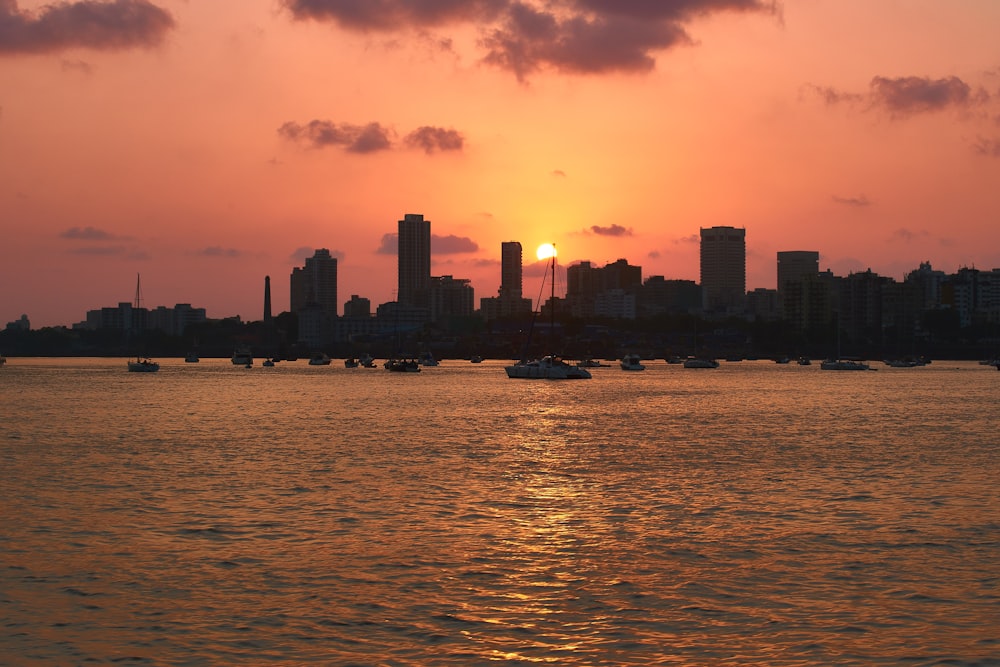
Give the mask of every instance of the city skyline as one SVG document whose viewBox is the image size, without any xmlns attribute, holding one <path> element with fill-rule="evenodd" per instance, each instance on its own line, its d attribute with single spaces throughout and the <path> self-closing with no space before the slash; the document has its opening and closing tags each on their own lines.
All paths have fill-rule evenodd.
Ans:
<svg viewBox="0 0 1000 667">
<path fill-rule="evenodd" d="M 384 1 L 377 14 L 338 0 L 255 0 L 209 3 L 161 0 L 87 4 L 16 0 L 0 11 L 0 145 L 0 285 L 0 322 L 28 315 L 34 327 L 77 322 L 88 307 L 129 300 L 136 272 L 150 304 L 196 303 L 217 317 L 259 318 L 261 277 L 271 275 L 275 313 L 289 310 L 289 270 L 323 247 L 339 262 L 340 293 L 388 303 L 397 287 L 395 222 L 406 211 L 420 211 L 434 222 L 431 275 L 469 278 L 478 300 L 497 294 L 501 279 L 501 242 L 518 238 L 524 249 L 525 296 L 542 270 L 533 252 L 544 241 L 558 245 L 560 266 L 589 260 L 597 267 L 624 257 L 643 267 L 643 274 L 699 281 L 698 229 L 725 226 L 746 229 L 746 288 L 776 288 L 776 252 L 815 248 L 822 268 L 841 275 L 868 269 L 899 280 L 925 260 L 944 272 L 1000 265 L 1000 59 L 994 47 L 1000 4 L 978 0 L 898 5 L 857 0 L 778 3 L 761 0 L 694 0 L 684 3 L 612 3 L 595 0 L 452 2 Z M 64 31 L 59 26 L 85 16 L 92 22 Z"/>
</svg>

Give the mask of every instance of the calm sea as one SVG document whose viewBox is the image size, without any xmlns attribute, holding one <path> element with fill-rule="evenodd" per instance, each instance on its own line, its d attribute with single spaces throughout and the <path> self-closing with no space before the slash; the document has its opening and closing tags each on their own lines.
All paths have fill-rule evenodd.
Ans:
<svg viewBox="0 0 1000 667">
<path fill-rule="evenodd" d="M 1000 372 L 974 363 L 937 361 L 928 367 L 852 373 L 758 361 L 699 371 L 652 361 L 643 373 L 600 367 L 589 382 L 509 381 L 500 362 L 446 361 L 417 375 L 289 362 L 246 370 L 224 360 L 166 361 L 158 374 L 126 373 L 124 359 L 12 359 L 0 371 L 0 663 L 7 665 L 145 664 L 150 665 L 1000 665 Z"/>
</svg>

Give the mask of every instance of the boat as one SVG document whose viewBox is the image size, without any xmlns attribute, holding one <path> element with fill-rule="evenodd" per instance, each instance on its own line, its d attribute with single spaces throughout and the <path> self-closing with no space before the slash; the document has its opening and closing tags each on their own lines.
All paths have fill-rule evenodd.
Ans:
<svg viewBox="0 0 1000 667">
<path fill-rule="evenodd" d="M 665 359 L 668 364 L 675 365 L 683 364 L 685 360 L 682 356 L 671 355 Z"/>
<path fill-rule="evenodd" d="M 534 360 L 528 360 L 524 358 L 513 364 L 504 367 L 509 379 L 550 379 L 555 380 L 578 379 L 590 379 L 593 375 L 583 367 L 570 365 L 557 355 L 550 354 Z M 551 288 L 550 311 L 551 321 L 549 331 L 551 337 L 555 322 L 555 281 L 556 255 L 553 250 L 551 257 Z M 534 321 L 534 316 L 525 345 L 526 351 L 531 341 Z"/>
<path fill-rule="evenodd" d="M 586 369 L 569 364 L 559 357 L 554 355 L 547 355 L 539 359 L 528 361 L 521 361 L 505 368 L 509 378 L 522 379 L 588 379 L 592 377 Z"/>
<path fill-rule="evenodd" d="M 6 364 L 6 360 L 7 361 L 5 356 L 0 355 L 0 366 L 2 366 Z"/>
<path fill-rule="evenodd" d="M 194 352 L 190 352 L 186 354 L 184 359 L 185 363 L 198 363 L 200 360 L 199 356 Z"/>
<path fill-rule="evenodd" d="M 605 364 L 599 361 L 589 358 L 578 361 L 576 365 L 579 367 L 584 368 L 605 367 L 609 367 L 609 364 Z"/>
<path fill-rule="evenodd" d="M 785 355 L 774 358 L 774 362 L 778 364 L 786 364 L 790 363 L 790 359 L 787 355 L 786 357 Z"/>
<path fill-rule="evenodd" d="M 135 359 L 129 359 L 127 363 L 127 370 L 130 372 L 145 372 L 143 373 L 156 372 L 159 370 L 159 363 L 153 361 L 147 357 L 141 357 L 136 355 Z M 139 310 L 142 302 L 140 277 L 137 273 L 137 281 L 134 302 L 134 312 Z"/>
<path fill-rule="evenodd" d="M 482 363 L 483 359 L 480 355 L 474 355 L 470 358 L 470 362 L 478 364 L 478 363 Z"/>
<path fill-rule="evenodd" d="M 435 359 L 432 353 L 428 351 L 422 354 L 421 355 L 418 361 L 419 364 L 423 366 L 427 366 L 431 367 L 438 366 L 439 362 Z"/>
<path fill-rule="evenodd" d="M 845 359 L 828 359 L 821 362 L 820 368 L 823 370 L 860 371 L 861 370 L 871 370 L 869 364 L 860 361 Z"/>
<path fill-rule="evenodd" d="M 128 360 L 128 372 L 157 372 L 159 369 L 159 363 L 153 361 L 147 358 L 136 357 L 135 360 Z"/>
<path fill-rule="evenodd" d="M 359 365 L 366 368 L 375 368 L 375 362 L 371 355 L 365 352 L 358 360 Z"/>
<path fill-rule="evenodd" d="M 243 346 L 238 346 L 234 351 L 231 360 L 233 365 L 252 366 L 253 360 L 253 356 L 249 347 Z"/>
<path fill-rule="evenodd" d="M 909 368 L 918 367 L 926 365 L 925 360 L 914 358 L 904 358 L 900 359 L 886 359 L 882 362 L 888 366 L 894 368 Z"/>
<path fill-rule="evenodd" d="M 390 359 L 385 362 L 384 367 L 391 372 L 417 373 L 421 371 L 420 365 L 416 359 Z"/>
<path fill-rule="evenodd" d="M 327 354 L 322 352 L 318 352 L 313 354 L 309 359 L 308 364 L 312 366 L 321 366 L 330 365 L 332 360 Z"/>
<path fill-rule="evenodd" d="M 719 362 L 714 359 L 706 358 L 700 358 L 692 357 L 684 360 L 683 365 L 684 368 L 719 368 Z"/>
<path fill-rule="evenodd" d="M 804 356 L 800 356 L 797 361 L 797 364 L 801 366 L 806 366 L 811 365 L 811 361 L 808 357 Z"/>
<path fill-rule="evenodd" d="M 358 359 L 352 357 L 344 360 L 345 368 L 356 368 L 360 365 Z"/>
<path fill-rule="evenodd" d="M 266 358 L 264 362 L 262 364 L 263 367 L 273 367 L 276 365 L 275 364 L 274 360 L 270 358 Z"/>
<path fill-rule="evenodd" d="M 645 370 L 645 366 L 641 363 L 641 359 L 640 355 L 633 353 L 624 355 L 619 363 L 622 370 L 631 371 L 640 371 Z"/>
</svg>

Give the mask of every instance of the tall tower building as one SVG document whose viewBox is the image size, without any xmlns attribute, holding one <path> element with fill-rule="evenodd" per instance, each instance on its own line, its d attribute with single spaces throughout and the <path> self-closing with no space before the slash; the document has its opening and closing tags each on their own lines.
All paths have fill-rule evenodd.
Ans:
<svg viewBox="0 0 1000 667">
<path fill-rule="evenodd" d="M 777 289 L 780 295 L 786 288 L 786 284 L 793 281 L 800 281 L 808 277 L 816 277 L 819 273 L 819 253 L 815 251 L 779 251 L 777 255 Z"/>
<path fill-rule="evenodd" d="M 430 307 L 429 295 L 431 280 L 430 221 L 424 219 L 422 214 L 405 214 L 403 219 L 398 221 L 398 287 L 397 300 L 400 305 L 423 307 Z"/>
<path fill-rule="evenodd" d="M 700 274 L 703 293 L 703 308 L 707 313 L 728 314 L 742 313 L 744 309 L 746 290 L 746 262 L 745 229 L 725 226 L 700 229 Z"/>
<path fill-rule="evenodd" d="M 290 282 L 290 307 L 292 312 L 298 313 L 307 307 L 317 309 L 327 315 L 336 316 L 338 307 L 337 292 L 337 262 L 328 249 L 318 249 L 311 258 L 306 258 L 304 267 L 293 269 Z"/>
<path fill-rule="evenodd" d="M 268 324 L 272 319 L 271 301 L 270 280 L 270 276 L 265 276 L 264 301 L 263 321 Z"/>
<path fill-rule="evenodd" d="M 501 255 L 501 275 L 500 298 L 506 301 L 522 299 L 523 272 L 522 265 L 523 261 L 522 248 L 520 242 L 514 241 L 502 242 Z"/>
</svg>

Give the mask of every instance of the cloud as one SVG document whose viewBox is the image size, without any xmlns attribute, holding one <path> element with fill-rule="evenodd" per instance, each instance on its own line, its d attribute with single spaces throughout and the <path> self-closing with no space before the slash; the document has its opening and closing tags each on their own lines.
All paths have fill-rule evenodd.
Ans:
<svg viewBox="0 0 1000 667">
<path fill-rule="evenodd" d="M 391 131 L 375 121 L 364 125 L 338 124 L 325 120 L 313 120 L 304 126 L 294 122 L 286 122 L 278 130 L 279 134 L 288 140 L 303 143 L 312 148 L 323 148 L 329 146 L 340 146 L 349 152 L 365 154 L 389 149 L 392 144 Z"/>
<path fill-rule="evenodd" d="M 428 155 L 438 151 L 461 151 L 464 146 L 464 138 L 457 130 L 426 126 L 422 126 L 406 136 L 404 140 L 407 145 L 424 150 Z"/>
<path fill-rule="evenodd" d="M 296 19 L 332 20 L 344 28 L 363 31 L 395 31 L 410 27 L 427 28 L 451 23 L 488 21 L 494 18 L 510 4 L 510 0 L 286 0 L 284 4 Z"/>
<path fill-rule="evenodd" d="M 398 233 L 385 233 L 382 237 L 380 244 L 376 251 L 377 254 L 383 254 L 396 255 L 398 252 Z"/>
<path fill-rule="evenodd" d="M 0 0 L 0 54 L 45 53 L 77 48 L 86 48 L 100 50 L 118 50 L 132 48 L 148 48 L 160 44 L 176 23 L 169 12 L 145 0 L 114 0 L 103 2 L 96 0 L 82 0 L 49 4 L 34 13 L 19 10 L 17 0 Z"/>
<path fill-rule="evenodd" d="M 77 240 L 95 241 L 110 240 L 116 237 L 109 232 L 90 226 L 85 227 L 72 227 L 60 233 L 59 236 L 62 238 Z"/>
<path fill-rule="evenodd" d="M 871 99 L 874 104 L 886 109 L 895 115 L 909 115 L 915 113 L 939 111 L 951 107 L 964 107 L 969 105 L 972 100 L 972 89 L 967 83 L 954 76 L 935 80 L 925 77 L 912 76 L 893 78 L 877 76 L 872 79 L 870 86 Z"/>
<path fill-rule="evenodd" d="M 589 231 L 594 234 L 601 236 L 608 236 L 617 237 L 632 236 L 632 229 L 616 224 L 612 224 L 612 225 L 605 227 L 594 225 L 589 228 Z"/>
<path fill-rule="evenodd" d="M 600 74 L 617 71 L 644 72 L 655 68 L 655 52 L 693 43 L 684 26 L 697 18 L 726 11 L 758 12 L 780 14 L 779 4 L 772 0 L 358 0 L 283 0 L 294 18 L 301 20 L 330 21 L 347 30 L 392 32 L 410 30 L 418 31 L 458 24 L 472 24 L 481 32 L 479 47 L 484 51 L 483 62 L 511 72 L 521 81 L 542 68 L 577 74 Z"/>
<path fill-rule="evenodd" d="M 78 255 L 101 256 L 124 256 L 128 249 L 124 246 L 86 246 L 71 249 L 70 253 Z"/>
<path fill-rule="evenodd" d="M 836 195 L 832 196 L 832 200 L 836 203 L 856 207 L 867 207 L 872 204 L 866 195 L 862 194 L 856 197 L 845 197 Z"/>
<path fill-rule="evenodd" d="M 981 137 L 979 137 L 973 147 L 973 149 L 976 153 L 987 157 L 1000 158 L 1000 139 L 992 139 Z"/>
<path fill-rule="evenodd" d="M 209 246 L 198 251 L 197 254 L 204 257 L 217 258 L 238 258 L 244 255 L 242 251 L 232 248 L 224 248 L 220 246 Z"/>
<path fill-rule="evenodd" d="M 433 254 L 454 254 L 475 252 L 479 250 L 478 245 L 472 240 L 467 237 L 460 237 L 453 235 L 441 236 L 432 234 L 431 239 L 431 250 Z"/>
<path fill-rule="evenodd" d="M 558 169 L 557 169 L 550 172 L 551 176 L 558 178 L 567 178 L 567 175 L 565 171 Z"/>
<path fill-rule="evenodd" d="M 62 70 L 66 72 L 77 72 L 88 75 L 93 72 L 93 67 L 85 61 L 79 60 L 63 60 L 61 63 Z"/>
<path fill-rule="evenodd" d="M 937 79 L 915 76 L 892 77 L 876 76 L 871 79 L 868 90 L 865 94 L 841 91 L 834 88 L 811 85 L 805 86 L 829 105 L 846 104 L 865 104 L 868 109 L 881 109 L 889 112 L 893 117 L 900 118 L 922 113 L 940 112 L 950 108 L 966 109 L 989 101 L 990 96 L 984 89 L 974 90 L 968 83 L 954 76 Z"/>
<path fill-rule="evenodd" d="M 289 260 L 298 265 L 304 265 L 306 260 L 313 257 L 316 251 L 316 248 L 309 246 L 303 246 L 298 248 L 290 255 Z M 328 250 L 333 258 L 339 261 L 343 261 L 346 255 L 342 251 L 336 250 Z"/>
<path fill-rule="evenodd" d="M 442 236 L 431 234 L 431 253 L 437 255 L 471 253 L 479 250 L 479 246 L 472 240 L 466 237 L 460 237 L 453 235 Z M 377 254 L 398 255 L 398 233 L 387 233 L 382 236 L 379 247 L 375 250 Z"/>
<path fill-rule="evenodd" d="M 905 228 L 899 228 L 893 232 L 890 238 L 890 241 L 894 241 L 911 242 L 919 238 L 928 236 L 928 232 L 924 231 L 915 232 Z"/>
</svg>

